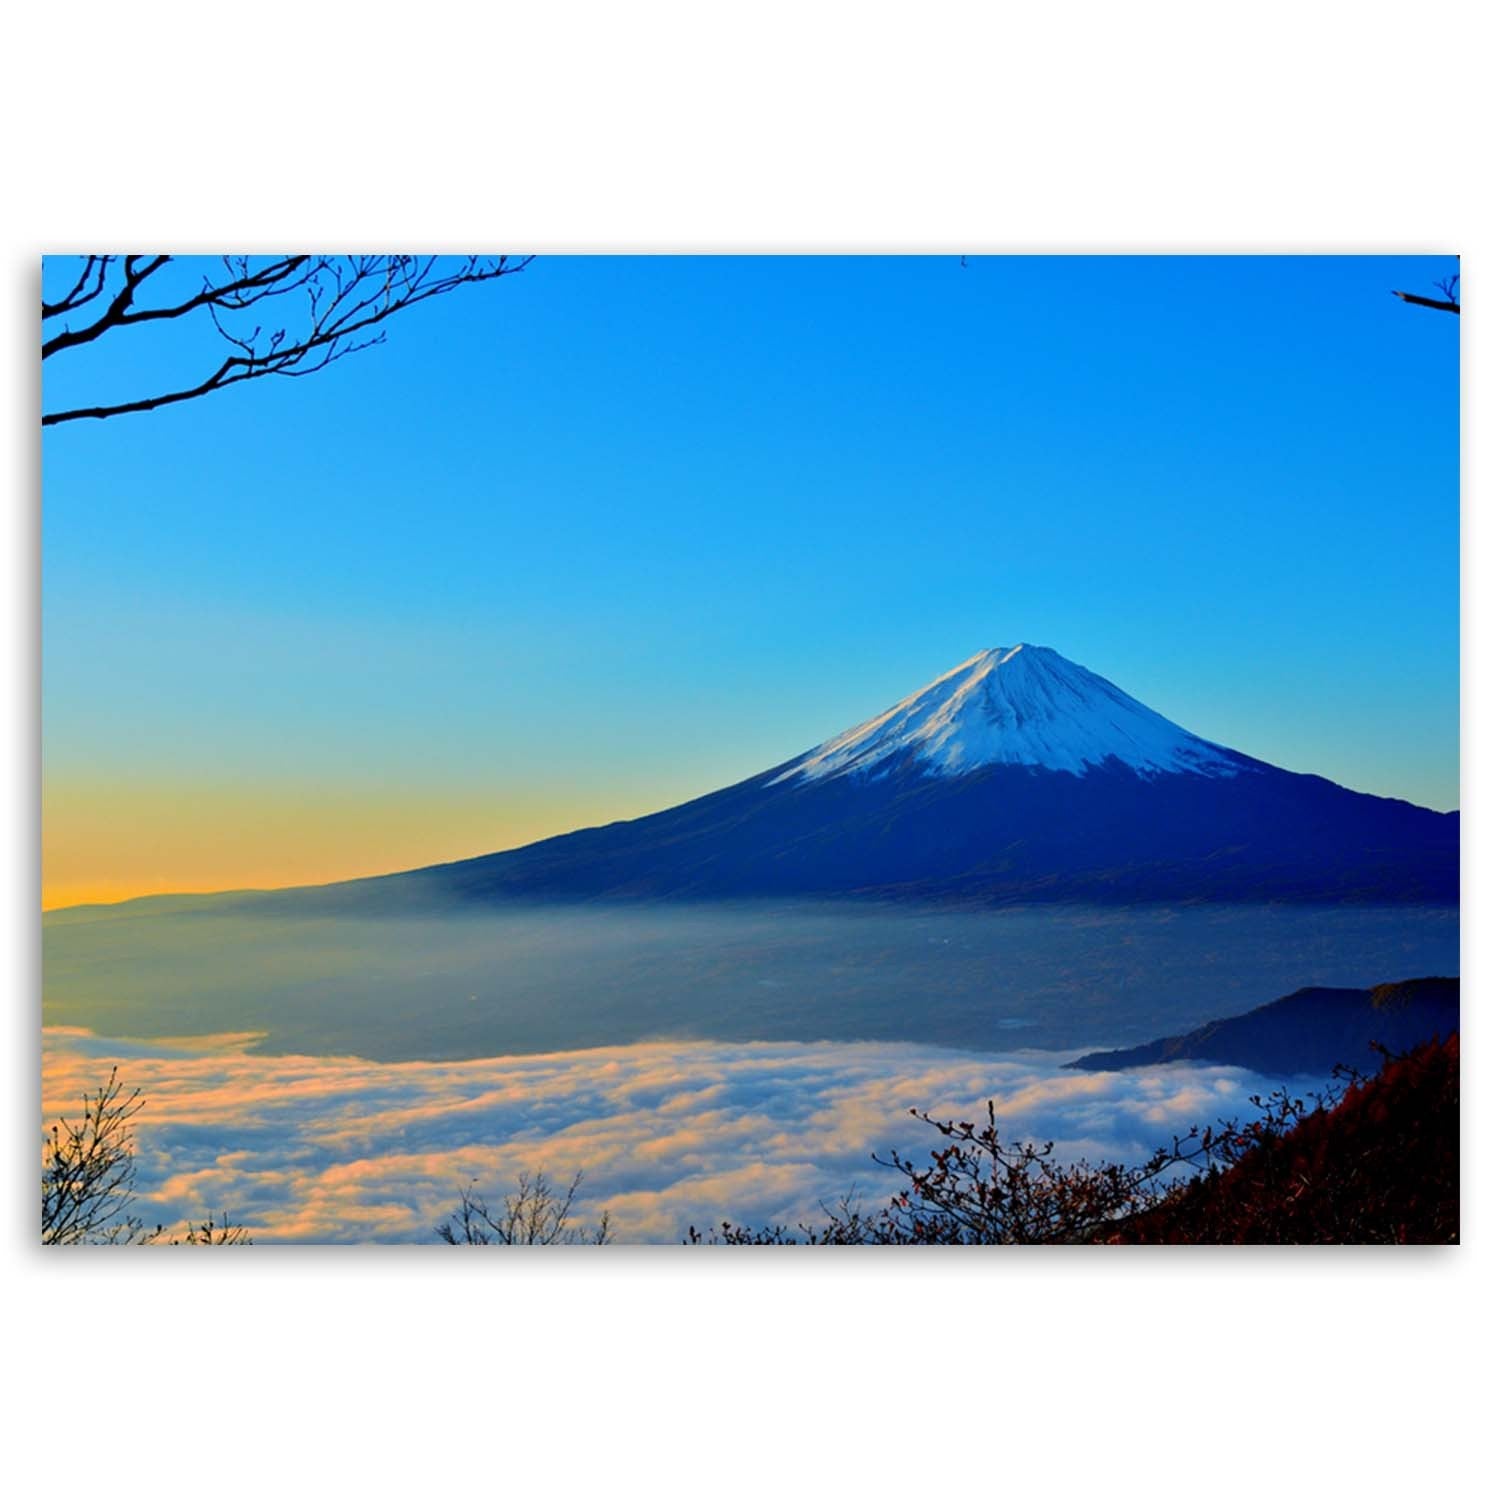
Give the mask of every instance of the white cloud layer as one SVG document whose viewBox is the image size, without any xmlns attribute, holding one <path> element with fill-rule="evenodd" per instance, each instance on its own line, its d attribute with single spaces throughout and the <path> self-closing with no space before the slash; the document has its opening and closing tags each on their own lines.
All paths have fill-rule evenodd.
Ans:
<svg viewBox="0 0 1500 1500">
<path fill-rule="evenodd" d="M 870 1156 L 895 1146 L 921 1160 L 938 1138 L 906 1110 L 974 1118 L 991 1097 L 1016 1138 L 1054 1139 L 1063 1155 L 1135 1160 L 1184 1127 L 1235 1113 L 1265 1081 L 1236 1068 L 1177 1065 L 1110 1074 L 1064 1071 L 1069 1054 L 978 1054 L 905 1044 L 649 1043 L 584 1051 L 435 1063 L 258 1054 L 254 1033 L 145 1042 L 103 1039 L 75 1027 L 44 1031 L 43 1120 L 76 1111 L 82 1091 L 98 1086 L 113 1063 L 146 1100 L 137 1122 L 139 1211 L 150 1222 L 176 1223 L 225 1213 L 250 1227 L 256 1242 L 435 1242 L 434 1229 L 471 1180 L 495 1203 L 523 1170 L 545 1170 L 555 1181 L 584 1173 L 578 1204 L 585 1220 L 608 1208 L 620 1242 L 677 1242 L 692 1224 L 817 1222 L 820 1202 L 834 1202 L 852 1189 L 870 1206 L 884 1202 L 898 1179 Z"/>
</svg>

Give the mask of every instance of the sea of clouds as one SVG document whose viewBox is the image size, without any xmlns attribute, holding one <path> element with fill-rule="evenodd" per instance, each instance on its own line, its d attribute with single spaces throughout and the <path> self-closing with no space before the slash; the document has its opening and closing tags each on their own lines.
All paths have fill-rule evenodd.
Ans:
<svg viewBox="0 0 1500 1500">
<path fill-rule="evenodd" d="M 262 1055 L 256 1032 L 147 1041 L 109 1039 L 77 1027 L 44 1030 L 43 1119 L 76 1114 L 82 1092 L 98 1087 L 114 1065 L 145 1102 L 136 1120 L 138 1214 L 152 1225 L 224 1214 L 248 1226 L 256 1242 L 435 1242 L 435 1228 L 473 1182 L 495 1205 L 523 1171 L 542 1171 L 559 1184 L 583 1173 L 576 1209 L 585 1221 L 608 1209 L 619 1242 L 680 1242 L 690 1225 L 820 1222 L 821 1208 L 852 1193 L 870 1207 L 886 1202 L 900 1178 L 870 1158 L 893 1147 L 921 1161 L 939 1138 L 908 1110 L 976 1120 L 990 1098 L 1012 1137 L 1051 1140 L 1067 1158 L 1138 1160 L 1185 1128 L 1244 1111 L 1246 1095 L 1267 1090 L 1268 1081 L 1237 1068 L 1178 1064 L 1119 1073 L 1082 1073 L 1061 1067 L 1074 1053 L 981 1054 L 900 1043 L 644 1043 L 579 1051 L 446 1062 L 375 1062 L 355 1056 Z"/>
</svg>

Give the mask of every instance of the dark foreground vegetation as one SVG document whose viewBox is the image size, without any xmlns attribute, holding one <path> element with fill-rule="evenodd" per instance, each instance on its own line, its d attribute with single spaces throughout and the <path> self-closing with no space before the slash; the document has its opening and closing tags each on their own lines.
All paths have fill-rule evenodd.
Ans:
<svg viewBox="0 0 1500 1500">
<path fill-rule="evenodd" d="M 607 1210 L 594 1226 L 586 1228 L 573 1223 L 574 1202 L 583 1174 L 577 1172 L 565 1190 L 555 1190 L 544 1172 L 520 1173 L 515 1193 L 506 1193 L 498 1209 L 492 1209 L 473 1184 L 462 1192 L 459 1208 L 435 1229 L 439 1239 L 449 1245 L 503 1245 L 606 1244 L 614 1239 Z"/>
<path fill-rule="evenodd" d="M 74 1119 L 61 1118 L 44 1132 L 41 1183 L 42 1244 L 130 1244 L 227 1245 L 252 1243 L 246 1229 L 224 1217 L 172 1228 L 160 1225 L 148 1229 L 141 1218 L 130 1211 L 135 1201 L 134 1119 L 144 1104 L 139 1090 L 127 1091 L 113 1068 L 105 1085 L 83 1096 L 81 1114 Z"/>
<path fill-rule="evenodd" d="M 990 1104 L 987 1122 L 943 1121 L 913 1110 L 943 1138 L 925 1166 L 894 1153 L 875 1159 L 899 1172 L 906 1183 L 884 1208 L 868 1213 L 849 1201 L 827 1210 L 822 1225 L 747 1227 L 726 1222 L 706 1234 L 690 1227 L 688 1243 L 748 1245 L 819 1244 L 1251 1244 L 1457 1243 L 1458 1238 L 1459 1046 L 1457 1032 L 1398 1056 L 1387 1053 L 1374 1077 L 1339 1068 L 1329 1086 L 1307 1101 L 1284 1090 L 1250 1100 L 1259 1113 L 1251 1120 L 1195 1128 L 1138 1166 L 1058 1162 L 1051 1144 L 1003 1140 Z"/>
<path fill-rule="evenodd" d="M 1116 1227 L 1108 1238 L 1117 1243 L 1450 1244 L 1459 1240 L 1459 1038 L 1455 1032 L 1443 1043 L 1428 1043 L 1403 1056 L 1389 1056 L 1376 1078 L 1352 1084 L 1334 1106 L 1313 1109 L 1286 1131 L 1270 1131 L 1224 1170 L 1212 1172 L 1182 1187 L 1166 1201 Z"/>
</svg>

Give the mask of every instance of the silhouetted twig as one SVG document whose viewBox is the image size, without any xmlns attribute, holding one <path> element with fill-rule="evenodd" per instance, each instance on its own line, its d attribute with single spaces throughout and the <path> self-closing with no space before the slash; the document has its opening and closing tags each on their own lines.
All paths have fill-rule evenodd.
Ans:
<svg viewBox="0 0 1500 1500">
<path fill-rule="evenodd" d="M 297 377 L 319 372 L 340 359 L 385 341 L 384 322 L 400 311 L 464 286 L 494 281 L 524 270 L 533 256 L 462 257 L 452 269 L 438 256 L 285 256 L 257 263 L 247 256 L 223 256 L 219 275 L 205 278 L 199 291 L 148 305 L 146 297 L 173 256 L 88 256 L 70 290 L 57 301 L 42 303 L 43 361 L 133 327 L 205 313 L 231 352 L 197 381 L 137 398 L 44 413 L 42 426 L 154 410 L 268 375 Z M 252 322 L 243 315 L 256 308 L 277 312 L 275 322 Z M 80 323 L 67 316 L 88 310 Z"/>
</svg>

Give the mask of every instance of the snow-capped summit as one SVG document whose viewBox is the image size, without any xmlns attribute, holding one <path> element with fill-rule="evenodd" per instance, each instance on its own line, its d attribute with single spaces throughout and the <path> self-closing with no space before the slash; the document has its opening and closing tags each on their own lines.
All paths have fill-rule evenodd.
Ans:
<svg viewBox="0 0 1500 1500">
<path fill-rule="evenodd" d="M 993 765 L 1026 766 L 1078 775 L 1114 762 L 1143 776 L 1180 772 L 1213 777 L 1235 776 L 1246 766 L 1244 759 L 1177 726 L 1103 678 L 1049 648 L 1024 644 L 983 650 L 880 715 L 821 744 L 766 784 L 852 775 L 878 777 L 909 765 L 929 775 L 955 776 Z"/>
</svg>

